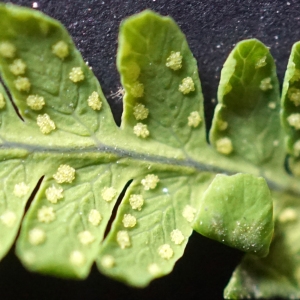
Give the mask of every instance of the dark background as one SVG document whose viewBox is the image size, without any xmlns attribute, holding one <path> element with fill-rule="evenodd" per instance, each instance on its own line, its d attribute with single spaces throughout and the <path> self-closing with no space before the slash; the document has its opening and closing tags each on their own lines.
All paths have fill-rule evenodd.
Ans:
<svg viewBox="0 0 300 300">
<path fill-rule="evenodd" d="M 227 56 L 237 42 L 243 39 L 254 37 L 259 39 L 269 47 L 277 63 L 279 80 L 282 82 L 290 50 L 294 42 L 300 40 L 300 1 L 292 0 L 287 1 L 277 0 L 262 1 L 252 0 L 173 0 L 109 0 L 39 0 L 37 9 L 59 20 L 67 27 L 77 46 L 99 80 L 111 106 L 117 123 L 119 123 L 122 110 L 121 101 L 112 97 L 111 93 L 116 91 L 120 85 L 115 63 L 117 44 L 118 26 L 123 18 L 147 8 L 152 9 L 164 15 L 172 16 L 186 35 L 189 45 L 197 60 L 205 99 L 205 110 L 208 128 L 210 126 L 221 68 Z M 0 264 L 0 300 L 17 299 L 181 299 L 222 299 L 222 292 L 234 268 L 242 257 L 241 253 L 194 233 L 190 239 L 184 255 L 178 262 L 170 275 L 152 282 L 148 288 L 141 290 L 133 289 L 103 276 L 93 267 L 91 274 L 85 281 L 70 281 L 47 277 L 27 272 L 15 257 L 13 248 Z M 3 1 L 31 7 L 35 1 L 23 0 Z"/>
</svg>

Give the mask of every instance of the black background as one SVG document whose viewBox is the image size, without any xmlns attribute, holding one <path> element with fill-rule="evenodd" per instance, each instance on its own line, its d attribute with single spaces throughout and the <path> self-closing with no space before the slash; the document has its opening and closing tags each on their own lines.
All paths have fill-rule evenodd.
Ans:
<svg viewBox="0 0 300 300">
<path fill-rule="evenodd" d="M 300 40 L 300 1 L 292 0 L 287 1 L 275 0 L 271 1 L 243 0 L 190 0 L 139 0 L 99 0 L 42 0 L 37 1 L 39 10 L 59 20 L 67 27 L 77 46 L 99 80 L 111 106 L 117 123 L 119 124 L 122 111 L 121 100 L 111 98 L 111 93 L 116 91 L 120 85 L 115 63 L 118 29 L 121 20 L 125 17 L 149 8 L 162 14 L 172 16 L 186 35 L 189 45 L 197 60 L 205 99 L 205 111 L 208 127 L 210 126 L 221 68 L 227 56 L 237 42 L 243 39 L 254 37 L 259 39 L 268 46 L 276 61 L 279 79 L 282 82 L 290 50 L 294 42 Z M 243 255 L 239 252 L 229 248 L 194 233 L 190 239 L 184 255 L 178 262 L 170 275 L 152 282 L 148 288 L 140 290 L 131 288 L 103 276 L 93 267 L 91 274 L 85 281 L 70 281 L 47 277 L 27 272 L 14 255 L 13 248 L 0 264 L 0 299 L 115 299 L 222 299 L 222 292 L 234 268 Z M 18 0 L 14 1 L 4 1 L 31 7 L 34 1 Z"/>
</svg>

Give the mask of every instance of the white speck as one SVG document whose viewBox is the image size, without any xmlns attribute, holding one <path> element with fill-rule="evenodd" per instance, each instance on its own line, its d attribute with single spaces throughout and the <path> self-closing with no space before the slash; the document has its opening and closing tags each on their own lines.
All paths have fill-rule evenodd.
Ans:
<svg viewBox="0 0 300 300">
<path fill-rule="evenodd" d="M 278 40 L 278 36 L 277 35 L 273 37 L 276 38 L 274 39 Z"/>
<path fill-rule="evenodd" d="M 290 5 L 290 2 L 285 3 L 288 5 Z"/>
<path fill-rule="evenodd" d="M 38 8 L 39 6 L 40 5 L 36 2 L 33 2 L 32 4 L 32 8 Z"/>
<path fill-rule="evenodd" d="M 163 188 L 163 192 L 166 193 L 168 193 L 168 189 L 167 188 Z"/>
</svg>

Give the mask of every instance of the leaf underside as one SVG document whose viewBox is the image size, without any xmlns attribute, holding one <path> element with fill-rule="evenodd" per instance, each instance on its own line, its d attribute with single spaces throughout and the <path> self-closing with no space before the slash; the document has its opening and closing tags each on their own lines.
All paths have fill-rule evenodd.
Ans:
<svg viewBox="0 0 300 300">
<path fill-rule="evenodd" d="M 233 276 L 224 295 L 229 298 L 249 295 L 260 297 L 282 295 L 299 295 L 295 239 L 297 235 L 293 227 L 297 222 L 293 217 L 297 212 L 295 201 L 300 191 L 297 179 L 284 170 L 285 151 L 284 136 L 288 136 L 287 151 L 290 155 L 290 168 L 297 176 L 297 159 L 299 155 L 294 146 L 298 133 L 287 123 L 280 127 L 280 117 L 284 120 L 294 111 L 289 100 L 296 91 L 298 79 L 292 74 L 297 68 L 298 58 L 295 53 L 293 64 L 297 65 L 288 69 L 286 80 L 293 81 L 293 86 L 286 82 L 282 103 L 284 109 L 280 116 L 279 86 L 273 59 L 267 47 L 256 40 L 243 41 L 237 45 L 224 65 L 218 95 L 219 99 L 209 137 L 211 145 L 207 143 L 204 123 L 203 100 L 196 62 L 181 31 L 170 17 L 162 17 L 150 11 L 145 11 L 122 22 L 120 29 L 117 63 L 124 89 L 124 110 L 120 129 L 115 125 L 110 109 L 97 80 L 76 49 L 66 30 L 56 21 L 38 12 L 10 5 L 0 4 L 0 65 L 1 77 L 10 95 L 0 86 L 0 233 L 0 257 L 4 256 L 12 245 L 21 226 L 15 252 L 27 269 L 57 276 L 71 278 L 86 278 L 94 261 L 102 273 L 136 287 L 144 287 L 152 280 L 172 272 L 175 263 L 182 255 L 193 229 L 204 235 L 236 248 L 249 252 Z M 104 236 L 118 197 L 122 198 L 115 218 L 106 238 Z M 281 266 L 275 258 L 284 260 L 292 255 L 293 270 Z M 273 201 L 275 208 L 276 226 L 270 252 L 267 256 L 273 233 Z M 33 201 L 24 217 L 25 205 L 32 194 Z M 272 291 L 273 281 L 279 289 Z M 38 182 L 40 182 L 37 192 L 33 194 Z M 282 251 L 280 247 L 286 247 L 288 252 Z"/>
</svg>

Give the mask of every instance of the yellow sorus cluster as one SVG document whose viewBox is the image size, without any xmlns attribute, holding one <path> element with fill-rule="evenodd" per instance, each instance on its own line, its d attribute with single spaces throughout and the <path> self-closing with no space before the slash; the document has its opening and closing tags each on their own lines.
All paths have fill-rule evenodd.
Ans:
<svg viewBox="0 0 300 300">
<path fill-rule="evenodd" d="M 144 138 L 148 137 L 150 133 L 146 124 L 141 123 L 137 123 L 133 128 L 133 131 L 136 136 Z"/>
<path fill-rule="evenodd" d="M 149 111 L 145 106 L 145 105 L 139 103 L 137 104 L 133 107 L 133 114 L 136 120 L 143 120 L 147 118 L 149 113 Z"/>
<path fill-rule="evenodd" d="M 231 141 L 228 137 L 223 137 L 225 138 L 221 138 L 216 141 L 216 150 L 220 153 L 225 155 L 229 155 L 233 150 L 232 142 Z"/>
<path fill-rule="evenodd" d="M 133 215 L 129 214 L 124 214 L 122 222 L 124 227 L 128 228 L 129 227 L 131 228 L 135 226 L 137 222 L 136 218 Z"/>
<path fill-rule="evenodd" d="M 83 231 L 78 234 L 78 238 L 81 244 L 86 245 L 93 243 L 95 240 L 95 238 L 90 231 L 86 230 L 84 231 Z"/>
<path fill-rule="evenodd" d="M 84 255 L 81 251 L 77 250 L 73 250 L 75 251 L 72 251 L 69 257 L 69 260 L 71 264 L 75 266 L 80 267 L 84 265 L 86 261 L 86 259 Z"/>
<path fill-rule="evenodd" d="M 26 77 L 22 77 L 18 75 L 22 75 L 25 74 L 26 69 L 26 65 L 22 59 L 16 59 L 9 65 L 9 69 L 13 75 L 18 76 L 19 76 L 16 80 L 14 80 L 14 84 L 16 89 L 21 92 L 29 92 L 30 88 L 31 88 L 31 84 L 28 78 Z M 16 54 L 16 46 L 9 42 L 3 42 L 1 43 L 0 44 L 0 54 L 2 57 L 9 58 L 14 58 Z"/>
<path fill-rule="evenodd" d="M 10 68 L 11 73 L 17 76 L 17 75 L 21 75 L 25 74 L 26 69 L 26 65 L 23 61 L 22 59 L 15 59 L 11 65 L 9 65 L 9 70 Z"/>
<path fill-rule="evenodd" d="M 100 110 L 102 106 L 102 102 L 98 93 L 94 91 L 90 96 L 89 96 L 87 101 L 89 106 L 94 110 Z"/>
<path fill-rule="evenodd" d="M 38 210 L 37 217 L 39 221 L 45 223 L 49 223 L 56 219 L 55 218 L 55 213 L 53 207 L 50 207 L 44 206 Z"/>
<path fill-rule="evenodd" d="M 116 240 L 119 245 L 121 249 L 124 249 L 131 246 L 131 243 L 129 235 L 127 231 L 119 231 L 117 234 Z"/>
<path fill-rule="evenodd" d="M 228 128 L 228 124 L 227 122 L 220 119 L 218 120 L 217 121 L 217 126 L 220 131 L 223 131 L 227 129 Z"/>
<path fill-rule="evenodd" d="M 290 90 L 289 88 L 288 95 L 289 99 L 293 102 L 295 106 L 299 106 L 300 104 L 300 90 L 296 88 L 291 88 Z"/>
<path fill-rule="evenodd" d="M 296 130 L 299 130 L 300 128 L 300 114 L 298 113 L 294 113 L 296 114 L 291 114 L 287 119 L 288 122 L 290 126 L 295 127 Z"/>
<path fill-rule="evenodd" d="M 148 265 L 148 268 L 147 269 L 150 274 L 154 276 L 157 276 L 161 274 L 161 271 L 160 267 L 155 263 L 151 263 L 153 264 Z"/>
<path fill-rule="evenodd" d="M 84 80 L 84 74 L 81 68 L 82 67 L 73 67 L 69 74 L 69 78 L 72 82 L 76 83 Z"/>
<path fill-rule="evenodd" d="M 266 66 L 267 64 L 266 60 L 267 58 L 268 57 L 264 56 L 258 60 L 255 65 L 255 69 L 256 69 Z"/>
<path fill-rule="evenodd" d="M 44 243 L 44 242 L 46 239 L 46 235 L 44 231 L 44 230 L 38 228 L 34 228 L 29 231 L 28 236 L 29 243 L 33 245 L 38 245 Z"/>
<path fill-rule="evenodd" d="M 130 91 L 133 97 L 138 98 L 139 98 L 143 97 L 144 93 L 144 85 L 138 81 L 137 81 L 133 83 L 130 88 Z"/>
<path fill-rule="evenodd" d="M 17 90 L 23 92 L 29 92 L 30 88 L 31 88 L 31 84 L 28 78 L 26 77 L 21 77 L 19 76 L 15 81 L 14 79 L 14 83 Z"/>
<path fill-rule="evenodd" d="M 161 245 L 158 249 L 158 253 L 162 259 L 168 260 L 172 258 L 174 254 L 174 252 L 170 245 L 168 244 L 165 244 Z"/>
<path fill-rule="evenodd" d="M 3 57 L 7 58 L 11 58 L 15 57 L 16 51 L 16 47 L 11 43 L 7 41 L 0 43 L 0 55 Z"/>
<path fill-rule="evenodd" d="M 271 109 L 275 109 L 276 107 L 276 102 L 272 102 L 274 101 L 268 103 L 268 107 Z"/>
<path fill-rule="evenodd" d="M 37 95 L 29 95 L 27 98 L 26 102 L 29 107 L 34 110 L 41 110 L 45 104 L 45 102 L 44 97 Z"/>
<path fill-rule="evenodd" d="M 115 264 L 115 260 L 113 256 L 109 255 L 104 255 L 101 259 L 101 265 L 105 268 L 112 268 Z"/>
<path fill-rule="evenodd" d="M 260 84 L 260 86 L 259 86 L 262 91 L 266 91 L 272 89 L 273 87 L 271 83 L 271 78 L 269 77 L 264 79 L 263 79 Z"/>
<path fill-rule="evenodd" d="M 52 131 L 56 129 L 56 126 L 53 120 L 51 120 L 50 116 L 48 114 L 44 114 L 42 115 L 38 115 L 37 118 L 37 125 L 39 126 L 40 130 L 43 134 L 48 134 Z"/>
<path fill-rule="evenodd" d="M 195 88 L 193 80 L 191 77 L 187 77 L 183 79 L 181 84 L 179 86 L 179 91 L 183 93 L 183 94 L 187 94 L 193 91 L 195 91 Z"/>
<path fill-rule="evenodd" d="M 101 192 L 101 195 L 104 200 L 108 202 L 112 201 L 116 196 L 117 194 L 117 190 L 115 188 L 111 187 L 104 187 Z"/>
<path fill-rule="evenodd" d="M 14 226 L 17 220 L 17 218 L 16 214 L 12 211 L 7 211 L 3 213 L 0 217 L 1 222 L 5 225 L 5 226 L 10 228 Z"/>
<path fill-rule="evenodd" d="M 180 53 L 181 52 L 177 52 L 171 51 L 171 53 L 169 57 L 167 59 L 166 66 L 173 70 L 178 70 L 182 68 L 182 57 Z"/>
<path fill-rule="evenodd" d="M 57 183 L 72 183 L 72 182 L 75 178 L 75 169 L 71 167 L 68 165 L 60 165 L 57 171 L 53 176 Z"/>
<path fill-rule="evenodd" d="M 63 41 L 60 41 L 58 42 L 52 46 L 52 53 L 56 55 L 58 57 L 63 60 L 65 58 L 69 55 L 69 48 L 67 43 Z"/>
<path fill-rule="evenodd" d="M 4 108 L 6 104 L 5 101 L 4 95 L 1 93 L 0 94 L 0 109 Z"/>
<path fill-rule="evenodd" d="M 47 200 L 53 204 L 55 204 L 59 201 L 58 200 L 63 198 L 63 188 L 59 187 L 58 188 L 53 185 L 52 186 L 52 187 L 47 188 L 45 192 Z"/>
<path fill-rule="evenodd" d="M 27 185 L 23 182 L 19 183 L 14 186 L 14 192 L 13 190 L 14 195 L 20 198 L 21 197 L 26 196 L 29 191 L 29 186 Z"/>
<path fill-rule="evenodd" d="M 157 176 L 153 174 L 150 174 L 145 177 L 145 178 L 141 180 L 141 184 L 143 185 L 145 190 L 155 189 L 159 181 L 159 180 L 158 176 Z"/>
<path fill-rule="evenodd" d="M 141 210 L 144 203 L 144 199 L 143 199 L 142 195 L 136 194 L 132 194 L 131 196 L 130 194 L 129 202 L 132 208 L 132 209 L 140 211 Z"/>
<path fill-rule="evenodd" d="M 140 70 L 141 71 L 139 66 L 135 61 L 131 61 L 127 63 L 125 69 L 124 67 L 124 72 L 128 81 L 133 82 L 137 81 L 138 78 L 140 74 Z"/>
<path fill-rule="evenodd" d="M 199 113 L 200 112 L 194 111 L 193 112 L 192 111 L 188 117 L 188 126 L 196 128 L 201 122 L 202 120 Z"/>
<path fill-rule="evenodd" d="M 181 243 L 183 242 L 185 238 L 181 231 L 179 229 L 175 229 L 171 232 L 170 236 L 172 241 L 177 245 L 183 244 Z"/>
<path fill-rule="evenodd" d="M 94 226 L 98 226 L 100 223 L 102 219 L 102 217 L 100 213 L 96 209 L 92 209 L 89 213 L 88 217 L 88 221 Z"/>
<path fill-rule="evenodd" d="M 196 211 L 196 209 L 189 205 L 186 205 L 183 210 L 182 215 L 189 223 L 193 222 L 195 217 Z"/>
</svg>

